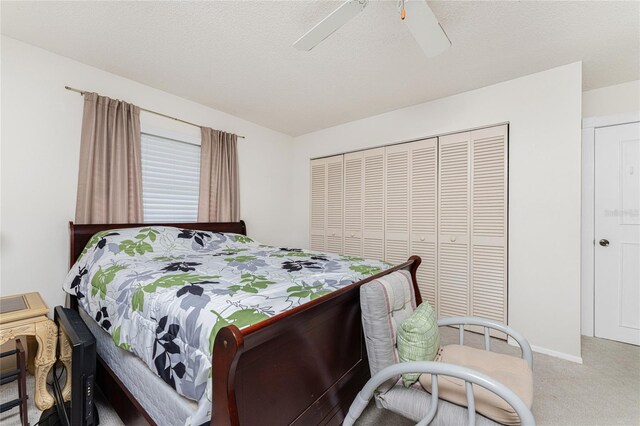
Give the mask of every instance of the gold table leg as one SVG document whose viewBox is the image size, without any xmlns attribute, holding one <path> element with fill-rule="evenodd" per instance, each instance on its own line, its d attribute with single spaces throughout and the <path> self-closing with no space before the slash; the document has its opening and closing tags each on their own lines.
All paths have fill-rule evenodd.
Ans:
<svg viewBox="0 0 640 426">
<path fill-rule="evenodd" d="M 38 317 L 36 318 L 14 323 L 2 324 L 0 327 L 0 344 L 20 336 L 34 336 L 38 344 L 37 352 L 34 360 L 35 370 L 35 382 L 34 401 L 37 408 L 43 411 L 53 406 L 54 402 L 54 398 L 47 390 L 46 382 L 49 371 L 56 360 L 57 327 L 55 323 L 46 317 Z"/>
<path fill-rule="evenodd" d="M 52 320 L 47 320 L 35 323 L 35 336 L 38 343 L 38 350 L 34 363 L 36 367 L 35 386 L 34 398 L 36 406 L 41 410 L 49 409 L 54 403 L 54 398 L 49 393 L 46 386 L 47 376 L 56 359 L 57 326 Z"/>
<path fill-rule="evenodd" d="M 64 388 L 62 389 L 62 393 L 64 401 L 70 401 L 71 397 L 71 383 L 72 351 L 70 343 L 66 335 L 59 329 L 58 339 L 60 347 L 60 355 L 59 359 L 63 364 L 65 368 L 66 372 L 66 380 Z"/>
</svg>

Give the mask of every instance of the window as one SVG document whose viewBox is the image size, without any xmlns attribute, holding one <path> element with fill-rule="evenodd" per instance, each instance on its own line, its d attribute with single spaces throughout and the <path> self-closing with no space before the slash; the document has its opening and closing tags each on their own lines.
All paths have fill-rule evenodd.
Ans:
<svg viewBox="0 0 640 426">
<path fill-rule="evenodd" d="M 190 143 L 144 133 L 141 134 L 142 185 L 144 221 L 149 223 L 196 222 L 197 218 L 199 190 L 200 146 Z"/>
</svg>

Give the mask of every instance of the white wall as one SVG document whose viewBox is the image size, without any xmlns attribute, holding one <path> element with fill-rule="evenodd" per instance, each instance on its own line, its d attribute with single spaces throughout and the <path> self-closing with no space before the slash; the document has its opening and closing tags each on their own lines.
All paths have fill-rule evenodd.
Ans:
<svg viewBox="0 0 640 426">
<path fill-rule="evenodd" d="M 142 107 L 158 111 L 200 124 L 247 136 L 239 141 L 241 212 L 251 236 L 267 244 L 284 245 L 289 243 L 287 218 L 281 207 L 289 205 L 291 198 L 289 169 L 292 138 L 238 118 L 3 36 L 1 40 L 1 195 L 0 261 L 1 265 L 0 290 L 3 295 L 38 290 L 51 308 L 65 300 L 60 286 L 68 268 L 68 222 L 74 218 L 83 98 L 78 94 L 63 89 L 66 85 L 129 101 Z M 200 129 L 142 113 L 141 124 L 198 136 Z"/>
<path fill-rule="evenodd" d="M 581 313 L 582 318 L 581 325 L 582 335 L 594 336 L 594 237 L 595 177 L 594 173 L 595 159 L 595 128 L 605 126 L 620 124 L 640 120 L 640 80 L 629 82 L 584 92 L 583 101 L 582 178 L 583 185 L 582 192 L 582 287 L 581 296 L 582 300 Z"/>
<path fill-rule="evenodd" d="M 640 111 L 640 80 L 633 81 L 611 86 L 605 87 L 584 92 L 582 102 L 583 110 L 582 117 L 599 117 Z"/>
<path fill-rule="evenodd" d="M 67 269 L 68 254 L 67 222 L 74 217 L 82 107 L 82 96 L 65 90 L 65 85 L 93 91 L 208 126 L 247 136 L 239 142 L 242 217 L 246 220 L 250 235 L 262 242 L 278 245 L 308 246 L 309 158 L 498 123 L 510 121 L 510 183 L 509 323 L 523 332 L 537 348 L 576 358 L 580 356 L 580 159 L 581 63 L 577 63 L 503 83 L 293 138 L 238 118 L 2 36 L 1 55 L 1 123 L 0 179 L 2 203 L 0 207 L 0 291 L 4 294 L 39 290 L 51 307 L 64 301 L 60 286 Z M 141 125 L 197 136 L 198 129 L 144 114 Z"/>
<path fill-rule="evenodd" d="M 294 203 L 292 207 L 293 245 L 308 246 L 309 220 L 309 158 L 327 155 L 505 122 L 510 122 L 509 228 L 509 323 L 524 334 L 538 350 L 580 361 L 580 280 L 581 110 L 581 62 L 569 65 L 453 96 L 341 125 L 295 138 L 293 148 Z"/>
</svg>

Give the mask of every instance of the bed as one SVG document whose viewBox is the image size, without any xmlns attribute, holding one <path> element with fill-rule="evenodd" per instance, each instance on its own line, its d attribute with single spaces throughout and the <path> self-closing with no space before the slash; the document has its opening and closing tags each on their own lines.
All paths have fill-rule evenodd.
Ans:
<svg viewBox="0 0 640 426">
<path fill-rule="evenodd" d="M 380 272 L 370 269 L 364 278 L 327 292 L 318 292 L 305 303 L 284 310 L 275 309 L 272 315 L 249 325 L 238 323 L 243 329 L 231 323 L 218 327 L 211 341 L 210 373 L 212 377 L 210 401 L 211 425 L 243 425 L 264 424 L 267 418 L 269 424 L 340 424 L 352 400 L 368 378 L 368 365 L 360 320 L 359 285 L 399 269 L 409 269 L 414 278 L 421 259 L 413 257 L 402 264 L 390 267 Z M 80 225 L 70 224 L 70 266 L 74 265 L 88 244 L 108 244 L 93 236 L 100 231 L 102 237 L 117 229 L 174 227 L 191 236 L 198 235 L 187 230 L 232 234 L 232 241 L 246 242 L 246 225 L 242 221 L 230 223 L 143 224 Z M 125 423 L 158 424 L 127 386 L 106 360 L 99 357 L 97 383 Z M 280 248 L 286 258 L 293 256 L 291 268 L 298 268 L 295 249 Z M 82 310 L 76 296 L 70 296 L 69 305 L 76 309 Z M 253 275 L 260 275 L 261 265 L 251 265 Z M 159 386 L 153 392 L 172 392 Z M 297 293 L 297 288 L 289 287 L 287 291 Z M 232 245 L 229 250 L 243 251 Z"/>
</svg>

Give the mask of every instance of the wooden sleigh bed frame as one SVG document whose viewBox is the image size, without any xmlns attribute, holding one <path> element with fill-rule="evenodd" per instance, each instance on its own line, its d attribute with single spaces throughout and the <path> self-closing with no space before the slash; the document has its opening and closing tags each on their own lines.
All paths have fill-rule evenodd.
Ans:
<svg viewBox="0 0 640 426">
<path fill-rule="evenodd" d="M 416 280 L 416 271 L 421 261 L 419 257 L 413 255 L 408 261 L 377 274 L 241 330 L 232 324 L 222 328 L 215 339 L 212 363 L 213 387 L 212 416 L 211 425 L 333 425 L 341 423 L 358 391 L 363 387 L 370 375 L 361 321 L 360 298 L 359 288 L 362 284 L 400 269 L 409 270 L 412 275 L 417 303 L 422 303 Z M 97 384 L 125 424 L 156 424 L 111 369 L 98 357 Z M 219 223 L 113 224 L 70 225 L 70 268 L 74 263 L 95 232 L 111 229 L 145 226 L 170 226 L 216 232 L 231 232 L 246 235 L 245 221 Z M 76 297 L 70 295 L 69 306 L 78 310 Z"/>
</svg>

